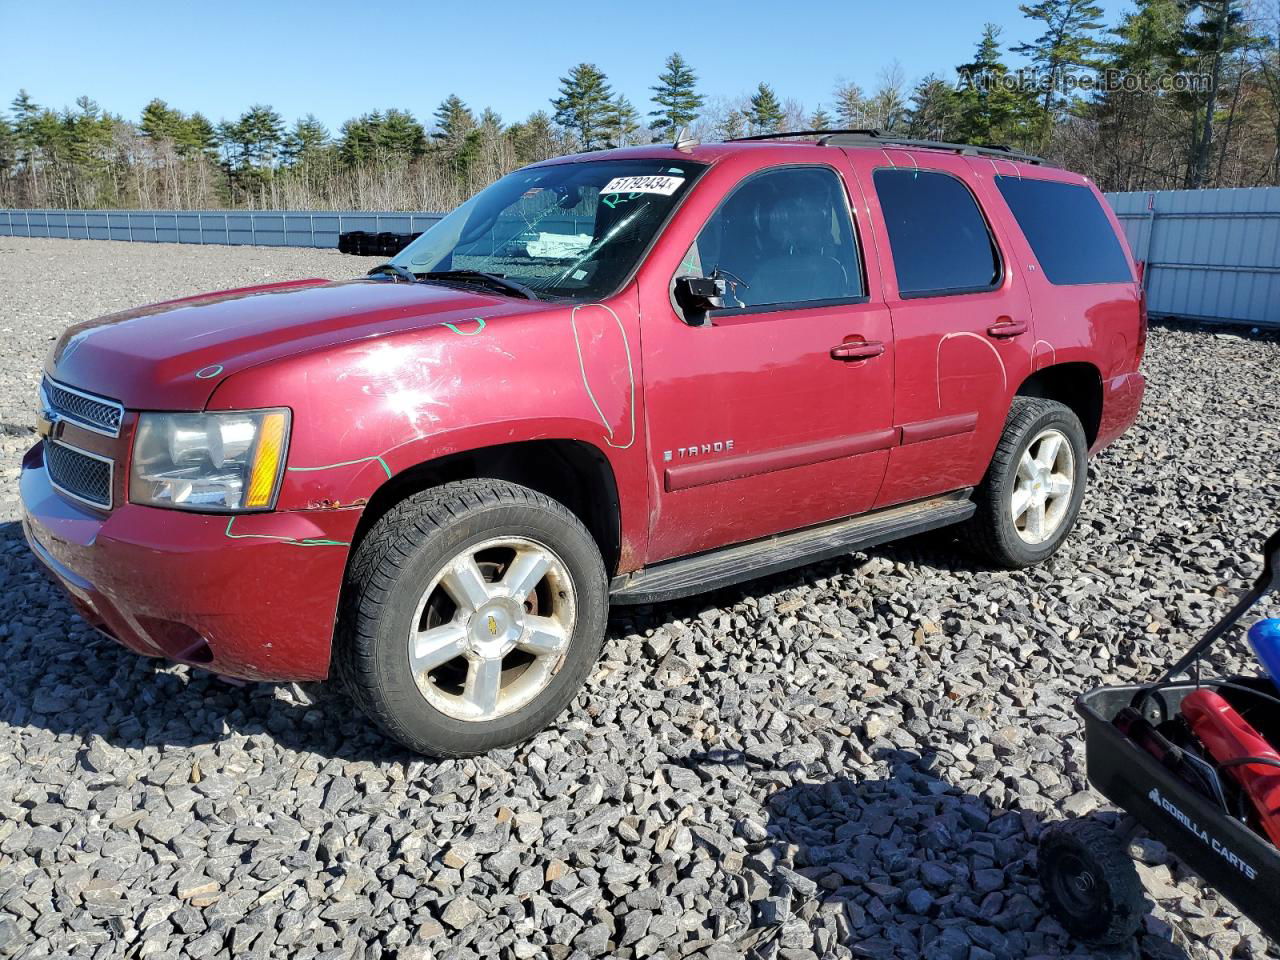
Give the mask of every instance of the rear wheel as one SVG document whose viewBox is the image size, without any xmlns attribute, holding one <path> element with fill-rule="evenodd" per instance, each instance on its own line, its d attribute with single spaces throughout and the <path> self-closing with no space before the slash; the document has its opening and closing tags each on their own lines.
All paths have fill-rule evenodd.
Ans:
<svg viewBox="0 0 1280 960">
<path fill-rule="evenodd" d="M 476 480 L 451 483 L 409 497 L 379 520 L 361 543 L 350 567 L 335 654 L 339 671 L 359 706 L 389 734 L 413 750 L 437 756 L 466 756 L 527 739 L 550 723 L 577 691 L 599 652 L 607 613 L 605 573 L 599 552 L 589 533 L 565 506 L 532 490 L 500 481 Z"/>
<path fill-rule="evenodd" d="M 978 509 L 969 526 L 976 546 L 992 562 L 1008 568 L 1026 567 L 1041 562 L 1057 551 L 1075 524 L 1083 499 L 1087 478 L 1087 442 L 1083 428 L 1074 412 L 1060 402 L 1018 396 L 1013 402 L 1006 426 L 984 479 L 974 496 Z"/>
<path fill-rule="evenodd" d="M 1072 935 L 1091 944 L 1116 946 L 1133 939 L 1147 910 L 1141 883 L 1132 860 L 1116 835 L 1098 823 L 1086 819 L 1052 824 L 1041 836 L 1038 852 L 1038 870 L 1048 906 L 1055 916 Z"/>
</svg>

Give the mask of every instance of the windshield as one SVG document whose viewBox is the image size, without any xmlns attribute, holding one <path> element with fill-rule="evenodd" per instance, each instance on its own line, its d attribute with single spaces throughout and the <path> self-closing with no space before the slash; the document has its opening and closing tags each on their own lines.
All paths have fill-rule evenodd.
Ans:
<svg viewBox="0 0 1280 960">
<path fill-rule="evenodd" d="M 397 255 L 392 262 L 418 275 L 467 270 L 495 274 L 518 282 L 541 298 L 599 299 L 614 293 L 632 270 L 674 208 L 706 166 L 685 161 L 674 165 L 658 158 L 565 163 L 516 171 L 491 185 L 445 217 Z"/>
</svg>

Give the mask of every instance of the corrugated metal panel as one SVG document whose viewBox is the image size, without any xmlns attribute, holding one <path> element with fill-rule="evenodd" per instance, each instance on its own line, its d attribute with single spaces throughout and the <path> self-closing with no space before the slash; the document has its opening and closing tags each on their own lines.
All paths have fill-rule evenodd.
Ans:
<svg viewBox="0 0 1280 960">
<path fill-rule="evenodd" d="M 1149 307 L 1152 314 L 1280 327 L 1280 187 L 1109 194 L 1108 198 L 1123 226 L 1136 259 L 1145 260 Z"/>
<path fill-rule="evenodd" d="M 135 211 L 0 209 L 0 236 L 47 237 L 79 239 L 111 239 L 138 242 L 163 242 L 311 247 L 336 248 L 340 232 L 355 231 L 410 233 L 424 231 L 443 217 L 443 213 L 379 211 L 370 212 L 310 211 Z"/>
</svg>

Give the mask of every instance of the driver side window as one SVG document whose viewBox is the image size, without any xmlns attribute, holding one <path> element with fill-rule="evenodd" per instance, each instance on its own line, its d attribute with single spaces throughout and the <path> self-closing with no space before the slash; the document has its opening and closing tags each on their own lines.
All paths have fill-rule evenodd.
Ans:
<svg viewBox="0 0 1280 960">
<path fill-rule="evenodd" d="M 833 169 L 814 167 L 788 167 L 759 173 L 738 185 L 707 222 L 682 262 L 677 275 L 723 279 L 726 284 L 725 308 L 729 310 L 856 300 L 865 295 L 854 231 L 843 186 Z"/>
</svg>

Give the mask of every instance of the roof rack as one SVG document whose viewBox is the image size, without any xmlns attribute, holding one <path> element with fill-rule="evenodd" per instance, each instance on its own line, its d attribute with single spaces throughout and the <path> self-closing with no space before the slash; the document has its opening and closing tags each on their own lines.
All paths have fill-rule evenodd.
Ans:
<svg viewBox="0 0 1280 960">
<path fill-rule="evenodd" d="M 969 144 L 900 137 L 869 129 L 815 130 L 762 134 L 730 139 L 725 142 L 744 142 L 767 141 L 800 137 L 817 137 L 819 146 L 833 145 L 842 146 L 887 146 L 950 151 L 964 155 L 994 157 L 1039 165 L 1051 166 L 1055 165 L 1043 158 L 1022 152 L 1005 145 Z"/>
</svg>

